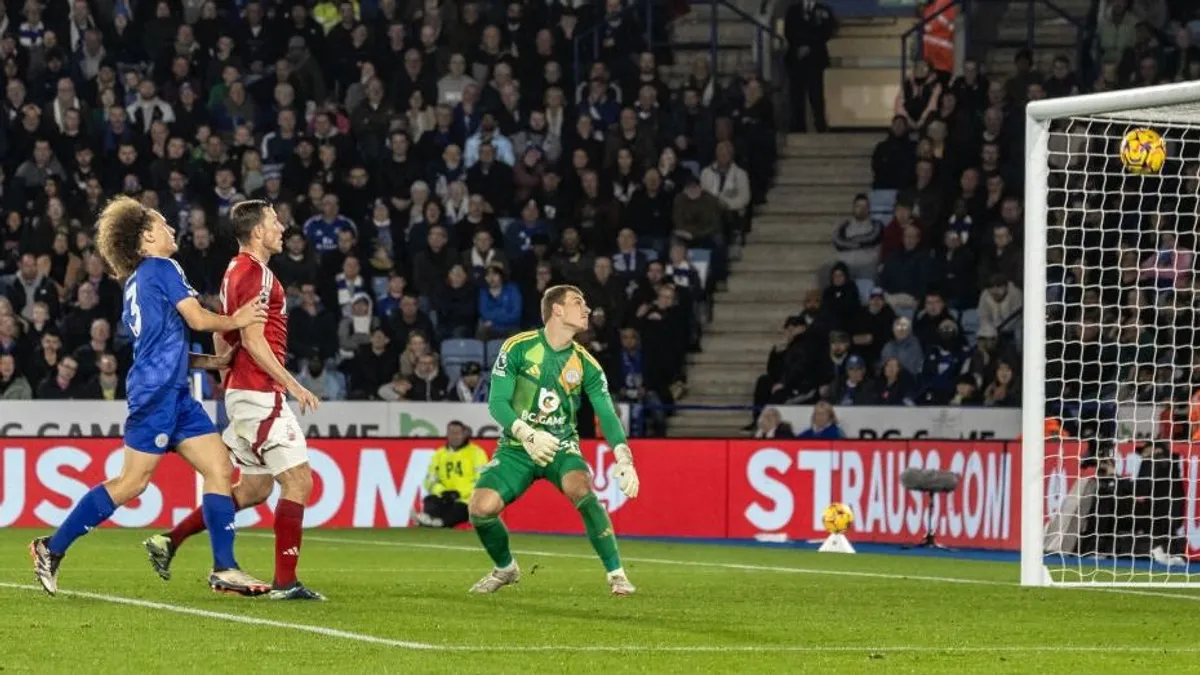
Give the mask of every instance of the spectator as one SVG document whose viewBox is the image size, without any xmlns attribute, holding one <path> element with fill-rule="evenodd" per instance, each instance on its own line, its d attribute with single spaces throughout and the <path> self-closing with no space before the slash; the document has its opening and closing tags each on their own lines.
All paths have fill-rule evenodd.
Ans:
<svg viewBox="0 0 1200 675">
<path fill-rule="evenodd" d="M 444 284 L 439 286 L 432 299 L 432 306 L 437 318 L 438 340 L 467 338 L 474 335 L 478 321 L 477 305 L 479 297 L 478 289 L 470 280 L 466 272 L 461 264 L 454 264 L 449 270 Z M 488 233 L 482 231 L 481 236 L 490 237 Z"/>
<path fill-rule="evenodd" d="M 377 327 L 371 332 L 369 344 L 359 348 L 352 359 L 348 362 L 349 380 L 348 398 L 358 400 L 375 397 L 380 388 L 386 385 L 399 371 L 400 361 L 390 346 L 390 339 L 386 331 L 381 327 Z"/>
<path fill-rule="evenodd" d="M 288 324 L 288 348 L 290 354 L 308 354 L 316 347 L 325 358 L 333 357 L 338 349 L 337 333 L 341 314 L 326 311 L 317 293 L 314 285 L 306 282 L 300 286 L 300 300 L 297 307 L 289 311 Z"/>
<path fill-rule="evenodd" d="M 808 0 L 794 4 L 788 9 L 784 24 L 784 31 L 789 49 L 784 63 L 788 73 L 792 115 L 791 131 L 803 133 L 807 131 L 807 117 L 806 100 L 811 105 L 816 131 L 822 133 L 827 130 L 824 90 L 824 71 L 831 65 L 827 44 L 834 34 L 836 23 L 831 10 L 825 3 Z"/>
<path fill-rule="evenodd" d="M 990 279 L 989 287 L 980 295 L 978 310 L 981 331 L 986 326 L 998 332 L 1011 335 L 1019 321 L 1022 304 L 1022 291 L 1002 273 L 998 273 Z"/>
<path fill-rule="evenodd" d="M 36 258 L 32 253 L 25 253 L 20 257 L 19 268 L 8 289 L 8 298 L 11 303 L 13 311 L 27 320 L 31 318 L 34 304 L 40 302 L 44 303 L 50 311 L 51 318 L 57 316 L 59 307 L 58 293 L 52 280 L 38 270 Z"/>
<path fill-rule="evenodd" d="M 716 145 L 716 161 L 701 172 L 700 181 L 704 190 L 715 197 L 720 204 L 725 225 L 724 233 L 728 236 L 734 233 L 741 233 L 744 228 L 747 211 L 751 198 L 748 173 L 734 162 L 734 145 L 728 141 L 722 141 Z"/>
<path fill-rule="evenodd" d="M 946 301 L 939 290 L 931 290 L 924 296 L 921 310 L 917 312 L 913 326 L 913 333 L 921 344 L 926 347 L 935 341 L 939 327 L 943 321 L 948 319 L 958 326 L 959 320 L 959 315 L 957 311 L 947 307 Z"/>
<path fill-rule="evenodd" d="M 673 210 L 673 221 L 675 229 L 675 236 L 688 242 L 689 246 L 695 248 L 708 248 L 713 250 L 710 274 L 715 282 L 723 283 L 725 279 L 726 245 L 722 229 L 720 204 L 718 200 L 710 194 L 703 191 L 697 179 L 690 174 L 684 180 L 684 190 L 675 198 Z"/>
<path fill-rule="evenodd" d="M 521 314 L 521 294 L 517 286 L 507 280 L 507 274 L 503 266 L 493 265 L 488 267 L 485 276 L 485 286 L 478 291 L 478 299 L 479 323 L 477 333 L 477 339 L 487 340 L 505 337 L 519 330 Z"/>
<path fill-rule="evenodd" d="M 363 276 L 359 259 L 351 254 L 343 259 L 340 272 L 333 278 L 336 301 L 341 314 L 345 316 L 352 316 L 352 303 L 364 295 L 369 302 L 370 300 L 368 280 Z"/>
<path fill-rule="evenodd" d="M 961 375 L 956 382 L 954 393 L 947 402 L 948 406 L 960 407 L 965 406 L 976 406 L 980 404 L 982 400 L 978 391 L 978 384 L 974 377 L 970 375 Z"/>
<path fill-rule="evenodd" d="M 984 257 L 980 264 L 979 277 L 983 279 L 992 279 L 998 274 L 1003 274 L 1007 278 L 1015 282 L 1023 278 L 1023 253 L 1019 246 L 1014 245 L 1012 231 L 1008 226 L 1000 224 L 992 228 L 992 247 Z"/>
<path fill-rule="evenodd" d="M 78 390 L 75 381 L 77 369 L 77 364 L 71 356 L 63 356 L 55 365 L 54 374 L 46 376 L 38 385 L 36 393 L 38 399 L 70 399 L 77 398 Z"/>
<path fill-rule="evenodd" d="M 968 308 L 976 299 L 978 265 L 972 250 L 964 246 L 960 233 L 950 229 L 943 234 L 943 248 L 938 252 L 934 262 L 934 278 L 939 279 L 947 300 L 953 309 L 960 310 Z"/>
<path fill-rule="evenodd" d="M 844 376 L 833 381 L 827 398 L 835 405 L 868 405 L 872 403 L 872 393 L 866 378 L 866 365 L 863 359 L 856 355 L 852 355 L 847 358 Z"/>
<path fill-rule="evenodd" d="M 758 439 L 773 439 L 777 438 L 782 439 L 793 438 L 795 434 L 792 429 L 790 424 L 783 422 L 778 409 L 774 407 L 770 407 L 765 409 L 758 419 L 757 429 L 755 431 L 754 437 Z"/>
<path fill-rule="evenodd" d="M 85 383 L 95 375 L 98 369 L 101 357 L 112 353 L 111 334 L 111 326 L 106 318 L 97 318 L 91 324 L 88 342 L 74 349 L 72 355 L 77 364 L 77 380 Z"/>
<path fill-rule="evenodd" d="M 391 402 L 410 400 L 408 398 L 413 386 L 410 378 L 397 373 L 393 377 L 391 381 L 380 386 L 376 393 L 375 397 L 379 400 Z"/>
<path fill-rule="evenodd" d="M 1194 255 L 1179 245 L 1177 235 L 1171 232 L 1163 232 L 1158 235 L 1157 249 L 1140 262 L 1140 279 L 1151 284 L 1160 289 L 1180 288 L 1190 284 Z"/>
<path fill-rule="evenodd" d="M 338 329 L 338 337 L 340 353 L 343 358 L 352 358 L 358 350 L 369 343 L 371 334 L 381 325 L 378 317 L 373 314 L 371 296 L 361 292 L 355 294 L 348 307 L 348 315 L 341 319 Z M 314 375 L 320 375 L 320 371 Z"/>
<path fill-rule="evenodd" d="M 422 504 L 422 511 L 414 516 L 415 521 L 422 526 L 453 528 L 468 521 L 468 503 L 480 474 L 488 463 L 488 456 L 481 447 L 471 442 L 467 427 L 459 421 L 452 421 L 447 426 L 447 443 L 436 450 L 430 461 L 429 474 L 424 485 L 425 495 Z"/>
<path fill-rule="evenodd" d="M 423 337 L 427 335 L 435 335 L 434 326 L 427 315 L 419 309 L 419 302 L 417 296 L 406 293 L 400 300 L 399 311 L 393 315 L 389 325 L 391 340 L 401 344 L 408 344 L 410 336 L 414 333 L 420 333 Z"/>
<path fill-rule="evenodd" d="M 328 368 L 325 359 L 321 357 L 320 350 L 314 350 L 307 357 L 302 371 L 297 379 L 300 384 L 323 401 L 341 401 L 346 399 L 346 385 L 342 373 Z"/>
<path fill-rule="evenodd" d="M 883 365 L 880 378 L 874 383 L 874 404 L 879 405 L 914 405 L 915 386 L 913 376 L 902 364 L 898 358 L 887 358 Z"/>
<path fill-rule="evenodd" d="M 932 120 L 939 107 L 939 100 L 943 90 L 938 73 L 925 62 L 918 60 L 913 63 L 911 75 L 906 79 L 896 97 L 895 110 L 896 115 L 902 117 L 909 127 L 918 131 L 923 131 L 928 123 Z"/>
<path fill-rule="evenodd" d="M 1019 407 L 1021 403 L 1021 395 L 1013 367 L 1008 362 L 1002 361 L 996 365 L 994 378 L 984 391 L 983 400 L 983 405 L 1001 407 Z"/>
<path fill-rule="evenodd" d="M 10 352 L 0 353 L 0 400 L 28 400 L 33 398 L 33 392 L 28 380 L 17 371 L 14 355 Z M 11 320 L 6 317 L 0 317 L 0 327 L 2 327 L 6 319 Z"/>
<path fill-rule="evenodd" d="M 920 247 L 921 232 L 916 226 L 910 225 L 904 229 L 903 238 L 904 249 L 885 258 L 877 283 L 887 292 L 887 302 L 895 308 L 912 309 L 916 307 L 918 298 L 923 297 L 932 280 L 933 259 L 929 251 Z"/>
<path fill-rule="evenodd" d="M 873 367 L 877 363 L 883 347 L 891 338 L 896 315 L 893 309 L 886 303 L 884 291 L 877 287 L 872 289 L 865 307 L 857 315 L 854 327 L 851 331 L 852 350 L 866 360 L 867 364 Z"/>
<path fill-rule="evenodd" d="M 922 388 L 917 399 L 926 405 L 946 405 L 955 394 L 957 373 L 961 372 L 962 364 L 969 355 L 965 339 L 961 336 L 959 326 L 953 318 L 946 316 L 938 323 L 936 335 L 924 344 L 925 360 L 920 379 Z"/>
<path fill-rule="evenodd" d="M 838 260 L 846 265 L 851 275 L 860 278 L 873 278 L 878 266 L 884 224 L 870 214 L 870 203 L 866 194 L 857 194 L 854 199 L 850 217 L 834 230 L 833 244 L 838 253 Z"/>
<path fill-rule="evenodd" d="M 489 389 L 489 382 L 482 372 L 481 364 L 474 361 L 463 363 L 460 369 L 460 375 L 448 393 L 446 400 L 467 403 L 486 403 Z"/>
<path fill-rule="evenodd" d="M 341 214 L 339 200 L 335 194 L 328 194 L 321 197 L 320 208 L 320 213 L 309 218 L 304 224 L 303 228 L 305 236 L 318 254 L 334 250 L 337 245 L 337 231 L 345 229 L 357 234 L 357 225 L 352 221 Z"/>
<path fill-rule="evenodd" d="M 97 400 L 124 400 L 126 396 L 125 378 L 118 373 L 118 363 L 116 357 L 109 353 L 105 353 L 96 358 L 96 367 L 94 373 L 80 388 L 77 398 Z"/>
<path fill-rule="evenodd" d="M 840 427 L 833 407 L 825 401 L 821 401 L 814 404 L 810 423 L 810 427 L 800 432 L 796 437 L 803 439 L 829 439 L 834 440 L 844 438 L 844 433 Z"/>
<path fill-rule="evenodd" d="M 831 268 L 829 276 L 829 284 L 822 293 L 820 319 L 823 325 L 832 330 L 850 330 L 854 325 L 862 309 L 862 305 L 856 284 L 845 263 L 838 262 Z"/>
<path fill-rule="evenodd" d="M 399 367 L 398 371 L 400 376 L 406 378 L 415 372 L 419 359 L 423 355 L 431 352 L 431 348 L 425 334 L 421 333 L 411 333 L 408 338 L 404 351 L 400 354 L 398 359 Z"/>
<path fill-rule="evenodd" d="M 1100 51 L 1100 57 L 1106 63 L 1119 64 L 1125 59 L 1127 54 L 1134 46 L 1137 19 L 1128 13 L 1128 0 L 1118 0 L 1109 4 L 1107 12 L 1102 12 L 1097 21 L 1097 39 Z"/>
<path fill-rule="evenodd" d="M 416 367 L 412 375 L 408 378 L 411 385 L 406 400 L 435 402 L 446 400 L 449 385 L 447 376 L 443 373 L 439 364 L 437 354 L 427 351 L 418 358 Z"/>
<path fill-rule="evenodd" d="M 912 376 L 919 374 L 923 370 L 925 357 L 920 343 L 912 333 L 912 326 L 910 320 L 904 317 L 898 317 L 893 324 L 892 331 L 893 339 L 884 346 L 881 353 L 881 358 L 886 365 L 887 360 L 896 359 L 907 373 Z"/>
</svg>

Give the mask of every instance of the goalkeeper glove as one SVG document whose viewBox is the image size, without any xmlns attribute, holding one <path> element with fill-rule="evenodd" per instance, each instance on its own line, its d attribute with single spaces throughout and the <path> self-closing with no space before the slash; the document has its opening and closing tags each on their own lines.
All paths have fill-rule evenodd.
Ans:
<svg viewBox="0 0 1200 675">
<path fill-rule="evenodd" d="M 553 460 L 559 446 L 559 440 L 547 432 L 535 429 L 524 421 L 518 419 L 511 425 L 510 430 L 514 437 L 521 442 L 526 451 L 537 466 L 546 466 Z"/>
<path fill-rule="evenodd" d="M 633 463 L 632 451 L 627 444 L 618 444 L 613 450 L 616 461 L 614 474 L 617 479 L 619 488 L 626 497 L 633 498 L 637 497 L 640 485 L 640 481 Z"/>
</svg>

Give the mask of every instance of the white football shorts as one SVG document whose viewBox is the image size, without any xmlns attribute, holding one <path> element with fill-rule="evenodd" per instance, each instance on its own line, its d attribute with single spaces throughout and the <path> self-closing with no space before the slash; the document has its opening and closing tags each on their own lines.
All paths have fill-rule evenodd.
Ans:
<svg viewBox="0 0 1200 675">
<path fill-rule="evenodd" d="M 222 435 L 223 440 L 230 449 L 235 462 L 244 474 L 269 474 L 274 476 L 308 461 L 307 444 L 299 424 L 283 393 L 245 390 L 228 390 L 225 396 L 225 405 L 229 423 Z"/>
</svg>

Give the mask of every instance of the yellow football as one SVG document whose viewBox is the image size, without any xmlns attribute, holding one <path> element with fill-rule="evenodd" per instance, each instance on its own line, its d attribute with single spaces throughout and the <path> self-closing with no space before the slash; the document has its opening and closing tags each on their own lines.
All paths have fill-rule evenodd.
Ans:
<svg viewBox="0 0 1200 675">
<path fill-rule="evenodd" d="M 845 504 L 837 502 L 828 505 L 823 514 L 823 523 L 826 530 L 832 534 L 840 534 L 846 532 L 850 527 L 854 520 L 854 515 L 851 509 Z"/>
<path fill-rule="evenodd" d="M 1159 133 L 1152 129 L 1143 127 L 1132 129 L 1125 134 L 1120 149 L 1120 158 L 1126 170 L 1132 173 L 1142 175 L 1159 173 L 1162 169 L 1167 156 L 1167 152 L 1165 142 Z"/>
</svg>

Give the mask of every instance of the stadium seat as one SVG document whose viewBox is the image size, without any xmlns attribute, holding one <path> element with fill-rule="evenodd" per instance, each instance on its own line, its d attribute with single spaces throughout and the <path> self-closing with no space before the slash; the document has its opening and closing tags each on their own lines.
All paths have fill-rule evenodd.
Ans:
<svg viewBox="0 0 1200 675">
<path fill-rule="evenodd" d="M 856 285 L 861 302 L 865 304 L 869 299 L 871 290 L 874 288 L 874 281 L 870 279 L 856 279 Z"/>
<path fill-rule="evenodd" d="M 980 325 L 980 318 L 977 309 L 968 309 L 963 311 L 960 319 L 963 332 L 969 341 L 973 341 L 975 336 L 978 332 Z"/>
<path fill-rule="evenodd" d="M 877 217 L 891 216 L 897 199 L 898 192 L 895 190 L 872 190 L 868 196 L 871 208 L 871 214 Z"/>
<path fill-rule="evenodd" d="M 473 339 L 446 339 L 441 344 L 441 355 L 443 367 L 447 373 L 457 374 L 457 370 L 462 364 L 472 361 L 476 361 L 482 364 L 485 360 L 485 352 L 484 345 L 481 341 Z"/>
<path fill-rule="evenodd" d="M 389 278 L 384 275 L 373 277 L 372 282 L 373 295 L 375 299 L 383 298 L 388 294 L 388 288 Z"/>
<path fill-rule="evenodd" d="M 653 262 L 658 260 L 658 253 L 654 249 L 648 248 L 642 248 L 638 250 L 645 255 L 647 259 L 647 262 Z"/>
<path fill-rule="evenodd" d="M 486 347 L 486 358 L 485 367 L 490 368 L 495 361 L 503 344 L 506 339 L 495 339 L 487 342 Z"/>
<path fill-rule="evenodd" d="M 712 253 L 711 249 L 703 249 L 693 248 L 689 250 L 689 258 L 699 277 L 702 286 L 706 285 L 708 271 L 711 263 Z"/>
</svg>

